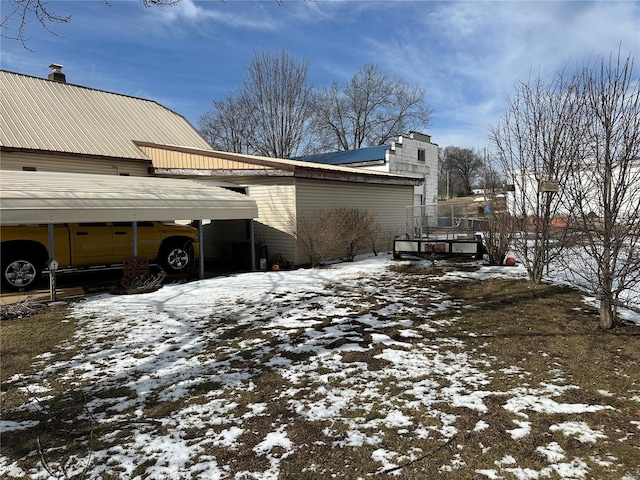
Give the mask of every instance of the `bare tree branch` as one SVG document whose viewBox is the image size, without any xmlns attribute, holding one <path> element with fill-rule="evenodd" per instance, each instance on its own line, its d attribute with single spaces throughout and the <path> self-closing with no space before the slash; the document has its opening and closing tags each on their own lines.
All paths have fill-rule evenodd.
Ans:
<svg viewBox="0 0 640 480">
<path fill-rule="evenodd" d="M 509 100 L 507 109 L 499 123 L 491 128 L 491 138 L 498 151 L 498 159 L 509 182 L 517 187 L 512 199 L 513 214 L 519 219 L 521 235 L 514 237 L 514 248 L 527 270 L 530 280 L 537 284 L 541 282 L 546 268 L 552 259 L 558 257 L 565 243 L 563 239 L 567 232 L 567 224 L 563 228 L 553 218 L 567 216 L 567 211 L 563 210 L 565 193 L 561 190 L 557 192 L 545 191 L 539 187 L 545 180 L 563 185 L 571 172 L 571 165 L 579 155 L 579 126 L 576 122 L 578 108 L 574 94 L 562 73 L 549 82 L 539 77 L 527 83 L 517 82 L 515 98 Z"/>
<path fill-rule="evenodd" d="M 589 288 L 600 299 L 600 326 L 604 329 L 611 328 L 617 321 L 617 306 L 624 303 L 622 296 L 640 283 L 640 83 L 633 67 L 633 57 L 622 58 L 619 51 L 617 56 L 583 68 L 575 88 L 583 113 L 581 146 L 583 154 L 574 165 L 574 172 L 565 186 L 572 201 L 573 212 L 580 234 L 576 239 L 581 251 L 565 263 L 578 283 Z"/>
<path fill-rule="evenodd" d="M 448 190 L 451 196 L 471 195 L 474 184 L 482 177 L 483 169 L 483 160 L 473 149 L 450 146 L 442 150 L 440 159 L 442 171 L 449 180 Z"/>
<path fill-rule="evenodd" d="M 279 158 L 289 158 L 297 154 L 305 153 L 304 143 L 306 138 L 308 121 L 311 114 L 312 89 L 307 83 L 308 62 L 298 62 L 283 50 L 277 54 L 266 51 L 255 53 L 247 70 L 247 76 L 239 94 L 242 101 L 248 107 L 252 128 L 250 140 L 252 152 L 260 155 Z"/>
<path fill-rule="evenodd" d="M 544 268 L 553 260 L 563 261 L 565 271 L 577 285 L 590 290 L 600 301 L 600 328 L 611 329 L 617 321 L 619 305 L 624 304 L 624 295 L 637 295 L 640 282 L 640 81 L 634 69 L 632 57 L 622 58 L 619 51 L 617 56 L 581 67 L 570 79 L 560 73 L 549 82 L 539 79 L 528 84 L 517 84 L 516 95 L 499 123 L 492 128 L 492 136 L 505 172 L 516 189 L 512 207 L 521 224 L 522 235 L 515 237 L 514 244 L 533 282 L 541 282 Z M 539 187 L 552 180 L 557 188 L 557 194 Z M 564 249 L 569 240 L 572 249 Z"/>
<path fill-rule="evenodd" d="M 35 18 L 42 28 L 54 35 L 58 35 L 52 30 L 51 25 L 59 23 L 68 23 L 74 14 L 64 15 L 58 14 L 55 10 L 50 7 L 48 2 L 41 0 L 3 0 L 3 10 L 4 10 L 0 24 L 0 37 L 19 41 L 25 49 L 29 50 L 28 45 L 30 38 L 27 34 L 27 30 L 29 26 L 31 19 Z M 183 0 L 140 0 L 145 7 L 170 7 L 179 4 Z M 283 6 L 283 0 L 274 0 L 278 5 Z M 12 24 L 15 24 L 15 33 L 10 33 Z M 108 0 L 104 0 L 106 5 L 110 4 Z M 226 1 L 220 0 L 223 4 Z"/>
<path fill-rule="evenodd" d="M 421 89 L 407 84 L 380 71 L 376 65 L 366 64 L 349 81 L 342 84 L 334 83 L 331 87 L 318 91 L 315 101 L 315 126 L 323 137 L 331 140 L 332 147 L 339 150 L 357 149 L 366 146 L 383 145 L 392 138 L 406 133 L 411 130 L 421 130 L 429 124 L 430 112 L 425 103 L 425 92 Z"/>
</svg>

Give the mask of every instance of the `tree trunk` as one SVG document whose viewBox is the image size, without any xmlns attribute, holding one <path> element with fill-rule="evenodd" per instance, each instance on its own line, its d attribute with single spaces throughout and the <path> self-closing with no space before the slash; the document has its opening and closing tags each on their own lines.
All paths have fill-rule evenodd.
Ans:
<svg viewBox="0 0 640 480">
<path fill-rule="evenodd" d="M 602 298 L 600 301 L 599 327 L 604 330 L 608 330 L 613 328 L 613 323 L 614 317 L 611 303 L 610 299 L 606 298 Z"/>
</svg>

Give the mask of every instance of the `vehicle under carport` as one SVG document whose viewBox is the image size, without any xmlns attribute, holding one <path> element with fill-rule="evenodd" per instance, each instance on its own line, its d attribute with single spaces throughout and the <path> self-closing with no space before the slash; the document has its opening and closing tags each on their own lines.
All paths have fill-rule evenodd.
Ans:
<svg viewBox="0 0 640 480">
<path fill-rule="evenodd" d="M 55 245 L 53 241 L 53 228 L 55 224 L 78 222 L 133 222 L 133 256 L 137 255 L 137 222 L 157 220 L 192 220 L 198 223 L 201 239 L 202 237 L 202 220 L 219 220 L 252 219 L 259 215 L 255 201 L 246 195 L 224 188 L 217 183 L 209 181 L 147 177 L 141 177 L 50 172 L 29 172 L 2 170 L 0 174 L 0 225 L 31 224 L 48 224 L 50 233 L 49 240 L 50 261 L 55 259 Z M 199 276 L 204 277 L 204 255 L 200 255 Z M 51 298 L 55 299 L 55 275 L 52 275 Z M 253 237 L 252 229 L 249 236 Z"/>
</svg>

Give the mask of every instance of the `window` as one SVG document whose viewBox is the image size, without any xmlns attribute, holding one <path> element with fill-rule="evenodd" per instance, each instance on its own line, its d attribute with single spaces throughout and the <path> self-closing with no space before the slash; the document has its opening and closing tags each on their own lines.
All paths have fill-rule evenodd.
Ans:
<svg viewBox="0 0 640 480">
<path fill-rule="evenodd" d="M 420 162 L 425 162 L 425 150 L 423 149 L 418 149 L 417 156 L 417 160 Z"/>
</svg>

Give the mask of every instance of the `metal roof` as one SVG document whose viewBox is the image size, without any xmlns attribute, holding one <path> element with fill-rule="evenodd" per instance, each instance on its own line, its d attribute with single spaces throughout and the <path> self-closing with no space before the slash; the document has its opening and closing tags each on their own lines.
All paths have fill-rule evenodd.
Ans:
<svg viewBox="0 0 640 480">
<path fill-rule="evenodd" d="M 386 156 L 386 151 L 392 147 L 386 144 L 377 146 L 343 151 L 331 152 L 300 157 L 296 157 L 295 160 L 332 165 L 338 165 L 385 160 Z"/>
<path fill-rule="evenodd" d="M 133 141 L 145 141 L 204 149 L 211 149 L 208 144 L 185 118 L 153 101 L 0 70 L 0 147 L 13 148 L 135 159 L 147 159 Z"/>
<path fill-rule="evenodd" d="M 235 174 L 243 170 L 249 172 L 260 170 L 262 175 L 291 175 L 296 177 L 348 181 L 360 183 L 372 183 L 418 185 L 423 180 L 398 174 L 352 167 L 321 164 L 296 160 L 283 159 L 235 153 L 194 149 L 153 144 L 145 141 L 136 143 L 151 161 L 156 174 L 194 175 L 204 172 L 209 175 L 223 176 L 225 171 Z"/>
<path fill-rule="evenodd" d="M 0 224 L 48 223 L 169 220 L 182 219 L 199 220 L 204 219 L 219 220 L 256 218 L 258 214 L 256 202 L 248 196 L 228 190 L 211 181 L 107 175 L 93 175 L 50 172 L 29 172 L 1 170 L 0 175 Z"/>
</svg>

